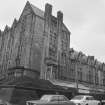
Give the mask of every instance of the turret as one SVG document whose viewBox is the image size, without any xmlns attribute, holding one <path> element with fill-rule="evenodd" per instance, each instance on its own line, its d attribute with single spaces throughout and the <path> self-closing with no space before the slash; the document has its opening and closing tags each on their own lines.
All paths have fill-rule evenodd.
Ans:
<svg viewBox="0 0 105 105">
<path fill-rule="evenodd" d="M 17 24 L 18 21 L 15 19 L 17 18 L 15 18 L 12 25 L 12 28 L 15 28 Z"/>
</svg>

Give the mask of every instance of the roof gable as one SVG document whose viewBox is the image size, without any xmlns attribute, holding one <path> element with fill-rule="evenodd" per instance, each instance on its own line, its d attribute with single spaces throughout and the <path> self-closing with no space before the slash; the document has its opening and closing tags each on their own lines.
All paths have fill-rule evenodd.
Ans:
<svg viewBox="0 0 105 105">
<path fill-rule="evenodd" d="M 30 5 L 32 9 L 35 14 L 41 17 L 44 17 L 44 11 L 41 10 L 35 6 L 31 4 Z"/>
<path fill-rule="evenodd" d="M 44 12 L 30 3 L 28 0 L 27 2 L 20 17 L 20 18 L 27 14 L 31 13 L 32 12 L 36 15 L 40 17 L 44 18 Z"/>
<path fill-rule="evenodd" d="M 63 30 L 65 30 L 69 33 L 71 34 L 71 33 L 64 23 L 63 24 Z"/>
</svg>

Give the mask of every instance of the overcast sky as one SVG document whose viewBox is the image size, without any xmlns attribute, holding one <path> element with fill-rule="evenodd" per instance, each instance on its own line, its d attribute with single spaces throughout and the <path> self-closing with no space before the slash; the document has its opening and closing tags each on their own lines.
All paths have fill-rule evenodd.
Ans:
<svg viewBox="0 0 105 105">
<path fill-rule="evenodd" d="M 56 16 L 57 11 L 60 10 L 63 12 L 64 16 L 64 22 L 68 28 L 71 32 L 70 47 L 73 48 L 78 51 L 82 51 L 84 54 L 94 56 L 98 61 L 105 62 L 105 23 L 105 0 L 29 0 L 29 2 L 41 9 L 44 10 L 45 4 L 45 3 L 49 3 L 53 5 L 53 15 Z M 10 26 L 11 26 L 12 23 L 14 18 L 16 18 L 18 19 L 27 1 L 28 0 L 0 0 L 0 29 L 2 29 L 2 31 L 6 24 Z"/>
</svg>

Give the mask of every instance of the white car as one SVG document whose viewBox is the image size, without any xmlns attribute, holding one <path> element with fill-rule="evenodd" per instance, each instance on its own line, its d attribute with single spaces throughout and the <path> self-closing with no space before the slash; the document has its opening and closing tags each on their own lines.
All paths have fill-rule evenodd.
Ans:
<svg viewBox="0 0 105 105">
<path fill-rule="evenodd" d="M 69 100 L 68 98 L 63 95 L 44 95 L 39 99 L 41 100 L 34 100 L 26 101 L 26 105 L 74 105 L 76 104 L 70 101 Z"/>
<path fill-rule="evenodd" d="M 87 95 L 78 95 L 76 96 L 69 101 L 71 101 L 75 103 L 77 105 L 100 105 L 100 101 L 94 99 L 93 96 Z"/>
</svg>

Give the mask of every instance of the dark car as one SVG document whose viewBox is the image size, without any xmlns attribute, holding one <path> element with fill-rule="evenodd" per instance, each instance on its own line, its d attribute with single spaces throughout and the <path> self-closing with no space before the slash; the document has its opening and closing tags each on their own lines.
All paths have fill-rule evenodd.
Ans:
<svg viewBox="0 0 105 105">
<path fill-rule="evenodd" d="M 105 105 L 105 100 L 101 100 L 101 105 Z"/>
<path fill-rule="evenodd" d="M 44 95 L 39 99 L 41 100 L 36 100 L 26 101 L 26 105 L 76 105 L 68 99 L 68 98 L 63 95 Z"/>
</svg>

